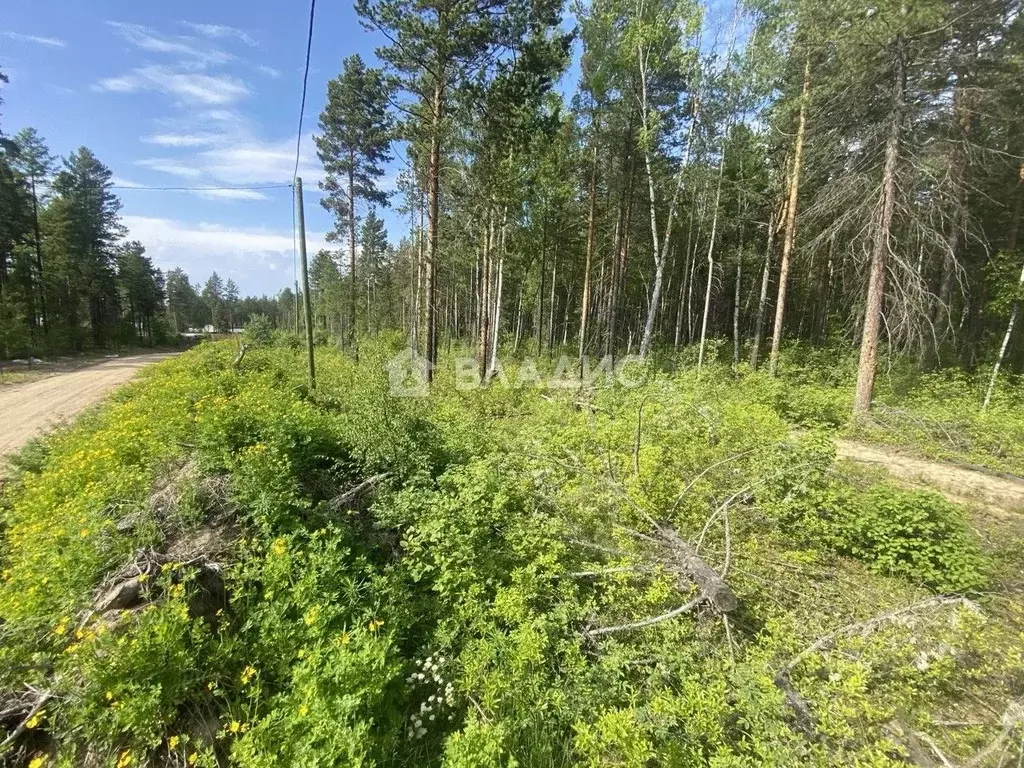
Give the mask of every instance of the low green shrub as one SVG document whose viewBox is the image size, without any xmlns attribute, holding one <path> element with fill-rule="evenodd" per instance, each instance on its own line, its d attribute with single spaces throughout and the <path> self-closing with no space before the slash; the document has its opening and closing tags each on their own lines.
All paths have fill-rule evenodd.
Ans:
<svg viewBox="0 0 1024 768">
<path fill-rule="evenodd" d="M 854 503 L 833 519 L 833 530 L 840 550 L 866 562 L 876 572 L 899 576 L 941 592 L 967 592 L 981 587 L 985 581 L 984 564 L 977 541 L 959 508 L 937 493 L 923 491 L 904 491 L 882 484 L 858 495 Z"/>
</svg>

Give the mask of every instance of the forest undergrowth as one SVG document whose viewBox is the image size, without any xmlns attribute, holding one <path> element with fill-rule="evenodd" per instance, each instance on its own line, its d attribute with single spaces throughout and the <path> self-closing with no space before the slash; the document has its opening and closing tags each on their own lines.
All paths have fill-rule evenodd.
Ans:
<svg viewBox="0 0 1024 768">
<path fill-rule="evenodd" d="M 684 361 L 674 373 L 636 366 L 633 387 L 460 389 L 444 364 L 428 397 L 393 397 L 384 365 L 400 348 L 382 341 L 362 346 L 359 363 L 327 346 L 318 351 L 317 389 L 309 391 L 300 354 L 287 346 L 253 347 L 239 360 L 234 342 L 205 345 L 155 367 L 75 425 L 21 451 L 0 504 L 0 766 L 45 766 L 778 766 L 1017 765 L 1024 735 L 1024 614 L 1020 523 L 956 506 L 934 492 L 904 490 L 835 462 L 835 433 L 845 429 L 850 390 L 836 363 L 788 357 L 788 378 L 776 381 L 714 365 L 697 372 Z M 999 413 L 1006 429 L 1014 404 L 1000 401 L 982 417 L 958 408 L 937 377 L 899 384 L 894 376 L 879 399 L 924 421 L 973 424 L 970 447 L 955 454 L 1013 470 L 1020 444 L 989 453 Z M 969 384 L 951 380 L 963 401 Z"/>
</svg>

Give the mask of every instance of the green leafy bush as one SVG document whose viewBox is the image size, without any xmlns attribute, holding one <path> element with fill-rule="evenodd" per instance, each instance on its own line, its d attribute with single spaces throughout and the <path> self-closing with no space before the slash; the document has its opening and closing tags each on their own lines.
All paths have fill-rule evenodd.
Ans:
<svg viewBox="0 0 1024 768">
<path fill-rule="evenodd" d="M 985 581 L 983 562 L 977 543 L 959 508 L 936 493 L 921 491 L 907 492 L 884 485 L 879 485 L 859 495 L 852 506 L 840 513 L 834 521 L 834 530 L 841 550 L 867 562 L 877 572 L 901 576 L 942 592 L 964 592 L 980 587 Z"/>
<path fill-rule="evenodd" d="M 251 316 L 244 329 L 243 335 L 246 342 L 256 347 L 263 347 L 270 346 L 273 342 L 274 334 L 274 330 L 272 322 L 268 316 L 261 314 L 256 314 Z"/>
</svg>

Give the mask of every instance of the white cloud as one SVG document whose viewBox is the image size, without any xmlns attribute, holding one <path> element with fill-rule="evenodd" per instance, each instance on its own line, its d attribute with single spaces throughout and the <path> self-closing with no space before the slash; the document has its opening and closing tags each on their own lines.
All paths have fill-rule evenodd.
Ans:
<svg viewBox="0 0 1024 768">
<path fill-rule="evenodd" d="M 57 38 L 18 33 L 11 31 L 0 32 L 3 36 L 15 41 L 32 43 L 52 47 L 64 48 L 66 45 L 65 41 Z"/>
<path fill-rule="evenodd" d="M 158 266 L 165 270 L 180 266 L 195 280 L 203 281 L 214 269 L 224 277 L 233 276 L 244 293 L 274 293 L 292 282 L 293 239 L 291 230 L 254 227 L 229 227 L 203 222 L 193 224 L 167 218 L 125 215 L 121 218 L 129 232 L 129 238 L 141 241 Z M 329 246 L 321 233 L 308 233 L 308 249 L 311 254 Z"/>
<path fill-rule="evenodd" d="M 114 29 L 131 44 L 142 50 L 156 53 L 173 54 L 194 59 L 205 64 L 222 64 L 232 60 L 233 56 L 196 38 L 188 36 L 173 36 L 163 35 L 143 25 L 112 21 L 108 21 L 107 24 Z"/>
<path fill-rule="evenodd" d="M 215 200 L 264 200 L 268 199 L 267 195 L 253 189 L 210 188 L 212 189 L 196 190 L 193 193 L 200 197 Z"/>
<path fill-rule="evenodd" d="M 203 146 L 217 143 L 221 138 L 213 134 L 195 133 L 163 133 L 142 137 L 141 142 L 170 147 L 190 147 Z"/>
<path fill-rule="evenodd" d="M 198 154 L 197 161 L 214 178 L 232 184 L 250 184 L 291 181 L 295 165 L 295 139 L 291 138 L 278 141 L 268 142 L 253 139 L 203 151 Z M 323 176 L 323 171 L 312 152 L 313 145 L 311 136 L 305 136 L 303 143 L 303 153 L 299 166 L 299 175 L 303 177 L 308 186 L 314 186 Z"/>
<path fill-rule="evenodd" d="M 128 188 L 140 188 L 144 186 L 137 182 L 117 176 L 111 177 L 111 182 L 115 187 Z"/>
<path fill-rule="evenodd" d="M 256 47 L 257 43 L 253 38 L 243 31 L 234 27 L 225 25 L 209 24 L 203 24 L 187 22 L 180 22 L 185 26 L 202 35 L 213 38 L 234 38 L 252 47 Z"/>
<path fill-rule="evenodd" d="M 227 75 L 213 75 L 194 72 L 181 72 L 165 66 L 149 65 L 134 69 L 125 75 L 103 79 L 93 86 L 94 90 L 124 93 L 130 93 L 147 90 L 161 92 L 173 96 L 188 104 L 222 105 L 234 103 L 251 93 L 243 80 Z"/>
<path fill-rule="evenodd" d="M 134 161 L 136 165 L 149 168 L 156 171 L 185 178 L 193 179 L 197 179 L 203 176 L 203 172 L 201 169 L 188 165 L 176 160 L 160 158 L 147 158 Z"/>
<path fill-rule="evenodd" d="M 257 65 L 257 69 L 264 74 L 274 79 L 280 78 L 282 73 L 278 70 L 272 67 L 264 65 Z"/>
</svg>

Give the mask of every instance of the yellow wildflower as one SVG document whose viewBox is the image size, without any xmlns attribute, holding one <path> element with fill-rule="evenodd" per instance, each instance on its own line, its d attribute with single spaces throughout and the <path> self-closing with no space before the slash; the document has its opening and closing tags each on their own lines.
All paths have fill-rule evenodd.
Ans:
<svg viewBox="0 0 1024 768">
<path fill-rule="evenodd" d="M 343 645 L 347 645 L 351 639 L 350 635 L 346 632 L 342 632 L 340 639 L 340 643 Z"/>
<path fill-rule="evenodd" d="M 229 727 L 229 731 L 234 734 L 239 732 L 241 725 L 238 721 L 232 721 Z"/>
<path fill-rule="evenodd" d="M 172 750 L 176 749 L 179 743 L 180 739 L 179 735 L 172 735 L 168 740 L 168 748 Z"/>
<path fill-rule="evenodd" d="M 309 711 L 308 707 L 304 704 L 299 707 L 298 713 L 300 717 L 306 717 Z"/>
<path fill-rule="evenodd" d="M 251 665 L 247 665 L 244 669 L 241 675 L 241 681 L 243 685 L 247 685 L 256 673 L 256 671 Z"/>
<path fill-rule="evenodd" d="M 106 700 L 111 701 L 113 698 L 114 694 L 110 691 L 108 690 L 105 694 L 105 696 Z"/>
<path fill-rule="evenodd" d="M 45 718 L 45 710 L 39 710 L 27 721 L 25 725 L 26 729 L 33 729 L 39 725 Z"/>
<path fill-rule="evenodd" d="M 47 763 L 48 759 L 47 755 L 39 754 L 32 759 L 28 764 L 28 768 L 41 768 Z"/>
<path fill-rule="evenodd" d="M 382 625 L 383 627 L 384 621 L 382 620 L 373 620 L 369 622 L 369 630 L 372 632 L 377 632 Z"/>
<path fill-rule="evenodd" d="M 198 758 L 198 753 L 192 752 L 187 758 L 187 762 L 189 765 L 193 765 L 197 762 Z"/>
<path fill-rule="evenodd" d="M 120 754 L 116 764 L 116 768 L 125 768 L 133 763 L 131 752 L 126 750 Z"/>
</svg>

